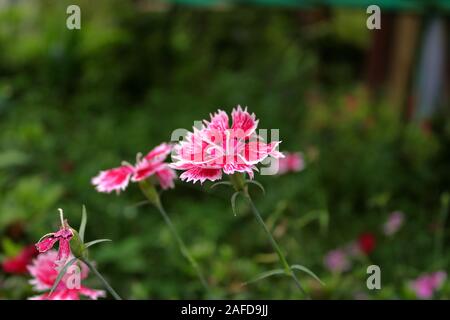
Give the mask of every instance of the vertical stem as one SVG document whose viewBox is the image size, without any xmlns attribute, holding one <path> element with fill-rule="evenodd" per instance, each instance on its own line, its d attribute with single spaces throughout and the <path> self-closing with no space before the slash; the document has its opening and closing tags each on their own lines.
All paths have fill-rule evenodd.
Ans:
<svg viewBox="0 0 450 320">
<path fill-rule="evenodd" d="M 283 267 L 285 271 L 285 273 L 293 279 L 297 287 L 302 293 L 304 295 L 309 299 L 309 297 L 303 288 L 300 282 L 291 268 L 279 246 L 271 234 L 260 214 L 258 210 L 254 204 L 247 190 L 242 192 L 245 197 L 248 201 L 251 207 L 253 213 L 257 221 L 265 232 L 273 248 L 276 252 L 278 256 L 279 260 Z"/>
<path fill-rule="evenodd" d="M 449 208 L 450 196 L 447 192 L 446 192 L 442 194 L 441 199 L 441 210 L 438 223 L 439 223 L 438 229 L 436 233 L 435 240 L 435 255 L 436 259 L 434 259 L 440 261 L 443 254 L 444 243 L 445 235 L 445 225 L 447 220 Z"/>
<path fill-rule="evenodd" d="M 195 260 L 190 253 L 181 237 L 177 231 L 170 218 L 162 205 L 158 195 L 154 186 L 150 183 L 144 180 L 139 183 L 142 191 L 147 198 L 159 211 L 168 227 L 176 241 L 182 254 L 189 262 L 193 268 L 196 272 L 199 279 L 206 291 L 209 291 L 209 287 L 207 282 L 199 266 Z"/>
<path fill-rule="evenodd" d="M 117 300 L 123 300 L 109 284 L 94 266 L 86 259 L 81 259 L 81 261 L 85 263 L 88 267 L 101 281 L 109 293 Z"/>
</svg>

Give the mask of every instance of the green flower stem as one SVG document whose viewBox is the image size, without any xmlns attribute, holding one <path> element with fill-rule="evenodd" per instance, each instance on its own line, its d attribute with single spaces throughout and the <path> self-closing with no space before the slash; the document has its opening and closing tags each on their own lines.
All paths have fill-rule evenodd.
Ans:
<svg viewBox="0 0 450 320">
<path fill-rule="evenodd" d="M 162 205 L 158 194 L 154 185 L 150 182 L 144 180 L 139 183 L 141 189 L 143 193 L 146 197 L 159 211 L 172 234 L 176 241 L 182 254 L 189 262 L 193 268 L 196 272 L 199 279 L 206 291 L 209 291 L 209 286 L 199 266 L 196 261 L 192 256 L 186 246 L 176 229 L 167 213 Z"/>
<path fill-rule="evenodd" d="M 252 211 L 257 221 L 262 228 L 266 234 L 273 248 L 277 254 L 280 262 L 283 267 L 285 271 L 285 274 L 293 279 L 297 287 L 302 293 L 305 296 L 309 299 L 309 297 L 292 269 L 286 259 L 281 249 L 272 235 L 261 216 L 252 199 L 245 184 L 245 180 L 241 174 L 230 175 L 230 180 L 237 191 L 242 193 L 249 203 Z"/>
<path fill-rule="evenodd" d="M 122 300 L 122 299 L 117 293 L 109 284 L 100 273 L 93 265 L 93 264 L 88 261 L 89 260 L 82 258 L 84 259 L 80 259 L 81 261 L 85 263 L 92 272 L 100 279 L 104 286 L 111 295 L 117 300 Z"/>
</svg>

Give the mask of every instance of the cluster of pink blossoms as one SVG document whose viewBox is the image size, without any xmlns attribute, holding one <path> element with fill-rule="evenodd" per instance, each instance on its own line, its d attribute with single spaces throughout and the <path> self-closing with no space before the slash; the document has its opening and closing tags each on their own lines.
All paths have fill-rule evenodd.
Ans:
<svg viewBox="0 0 450 320">
<path fill-rule="evenodd" d="M 174 147 L 172 158 L 175 161 L 171 164 L 172 168 L 185 171 L 181 174 L 180 179 L 195 182 L 199 181 L 202 183 L 207 180 L 213 181 L 221 179 L 223 173 L 230 175 L 236 173 L 247 173 L 251 179 L 257 164 L 270 156 L 277 159 L 284 156 L 276 150 L 280 142 L 265 143 L 260 135 L 256 134 L 258 123 L 255 116 L 238 106 L 231 112 L 231 126 L 227 113 L 220 110 L 210 116 L 210 121 L 204 120 L 202 128 L 198 129 L 194 127 L 193 132 L 189 132 L 184 139 Z"/>
<path fill-rule="evenodd" d="M 423 299 L 431 299 L 436 291 L 443 285 L 447 277 L 447 273 L 443 271 L 438 271 L 433 273 L 428 274 L 424 274 L 420 276 L 411 283 L 411 287 L 415 292 L 417 297 Z"/>
<path fill-rule="evenodd" d="M 174 170 L 170 168 L 168 164 L 163 162 L 171 151 L 172 148 L 170 144 L 162 143 L 149 152 L 146 156 L 142 157 L 138 154 L 136 163 L 134 166 L 130 164 L 126 163 L 119 167 L 103 171 L 100 172 L 97 176 L 92 179 L 92 183 L 96 186 L 97 191 L 102 192 L 109 193 L 113 191 L 119 192 L 125 190 L 131 180 L 133 182 L 138 182 L 146 179 L 152 176 L 156 177 L 162 189 L 174 188 L 174 180 L 176 177 Z"/>
<path fill-rule="evenodd" d="M 81 285 L 75 288 L 71 288 L 67 285 L 69 275 L 67 274 L 63 277 L 54 291 L 50 296 L 49 292 L 56 280 L 59 272 L 55 265 L 58 265 L 59 255 L 55 250 L 51 250 L 41 254 L 27 267 L 29 272 L 33 278 L 30 283 L 35 291 L 46 292 L 42 294 L 28 299 L 34 300 L 79 300 L 81 295 L 95 300 L 106 295 L 103 290 L 96 290 L 85 287 Z M 89 270 L 84 264 L 81 264 L 80 269 L 80 280 L 84 279 L 88 276 Z M 68 258 L 74 258 L 70 254 Z"/>
</svg>

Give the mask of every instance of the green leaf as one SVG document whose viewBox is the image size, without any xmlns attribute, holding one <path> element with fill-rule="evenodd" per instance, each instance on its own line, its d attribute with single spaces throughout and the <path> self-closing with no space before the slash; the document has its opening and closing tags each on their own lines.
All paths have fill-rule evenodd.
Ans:
<svg viewBox="0 0 450 320">
<path fill-rule="evenodd" d="M 49 293 L 49 297 L 52 294 L 60 282 L 67 271 L 67 270 L 73 263 L 77 261 L 78 258 L 74 258 L 72 259 L 64 265 L 64 267 L 60 270 L 58 275 Z"/>
<path fill-rule="evenodd" d="M 236 199 L 237 197 L 240 193 L 240 191 L 235 192 L 232 196 L 231 199 L 232 210 L 235 217 L 236 215 L 237 217 L 236 204 Z"/>
<path fill-rule="evenodd" d="M 291 269 L 298 270 L 302 271 L 306 273 L 312 277 L 316 280 L 322 285 L 325 286 L 325 284 L 321 281 L 319 277 L 309 269 L 301 265 L 293 265 L 292 264 Z"/>
<path fill-rule="evenodd" d="M 85 249 L 86 249 L 96 244 L 103 242 L 109 242 L 113 240 L 109 239 L 96 239 L 98 240 L 94 240 L 87 243 L 85 243 Z"/>
<path fill-rule="evenodd" d="M 221 182 L 217 182 L 212 185 L 211 186 L 210 188 L 212 189 L 219 185 L 223 185 L 232 186 L 231 182 L 225 181 L 219 181 Z"/>
<path fill-rule="evenodd" d="M 329 222 L 329 214 L 328 210 L 321 210 L 321 212 L 319 216 L 319 221 L 320 229 L 323 235 L 328 230 Z"/>
<path fill-rule="evenodd" d="M 7 151 L 2 151 L 0 154 L 0 169 L 5 169 L 9 167 L 23 165 L 27 163 L 30 159 L 26 153 L 21 151 L 15 150 L 5 150 Z"/>
<path fill-rule="evenodd" d="M 243 285 L 247 285 L 264 279 L 270 277 L 274 275 L 283 274 L 285 273 L 284 269 L 276 269 L 268 271 L 267 271 L 260 274 L 253 279 L 249 281 L 244 283 Z"/>
<path fill-rule="evenodd" d="M 85 230 L 87 222 L 87 214 L 85 205 L 83 205 L 82 208 L 82 218 L 79 230 L 79 236 L 82 242 L 84 242 L 84 238 Z"/>
<path fill-rule="evenodd" d="M 258 186 L 260 190 L 261 190 L 264 195 L 266 194 L 265 189 L 262 184 L 257 181 L 253 180 L 246 180 L 246 183 L 254 184 L 254 185 Z"/>
</svg>

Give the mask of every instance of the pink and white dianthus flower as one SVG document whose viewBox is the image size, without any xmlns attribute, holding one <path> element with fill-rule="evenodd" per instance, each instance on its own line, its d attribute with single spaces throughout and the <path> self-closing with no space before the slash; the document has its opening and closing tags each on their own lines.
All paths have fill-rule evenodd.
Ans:
<svg viewBox="0 0 450 320">
<path fill-rule="evenodd" d="M 164 161 L 172 149 L 172 146 L 166 143 L 162 143 L 156 147 L 143 157 L 139 154 L 138 154 L 135 166 L 124 162 L 122 166 L 100 172 L 97 176 L 92 179 L 92 184 L 96 186 L 97 191 L 108 193 L 115 191 L 118 193 L 126 189 L 130 181 L 137 182 L 147 179 L 151 176 L 155 176 L 161 187 L 163 189 L 173 188 L 176 175 L 175 171 L 166 163 Z"/>
<path fill-rule="evenodd" d="M 220 109 L 215 113 L 210 115 L 210 121 L 204 120 L 203 125 L 200 129 L 195 128 L 185 136 L 184 140 L 175 145 L 173 150 L 171 167 L 178 170 L 184 170 L 179 179 L 202 183 L 207 180 L 214 181 L 221 179 L 223 173 L 231 175 L 237 172 L 246 173 L 252 178 L 257 165 L 270 156 L 276 159 L 284 157 L 277 149 L 280 141 L 265 143 L 260 135 L 256 134 L 258 122 L 254 113 L 250 114 L 247 110 L 239 106 L 232 110 L 231 117 L 232 121 L 230 126 L 228 114 Z"/>
<path fill-rule="evenodd" d="M 290 172 L 298 172 L 304 169 L 305 165 L 304 159 L 302 153 L 298 152 L 293 153 L 283 152 L 283 153 L 285 157 L 279 160 L 279 165 L 278 174 L 281 175 Z"/>
<path fill-rule="evenodd" d="M 64 275 L 62 279 L 58 284 L 56 288 L 51 295 L 49 293 L 56 280 L 59 273 L 57 266 L 61 265 L 58 261 L 58 255 L 55 250 L 51 250 L 37 256 L 27 268 L 33 278 L 29 281 L 34 290 L 44 293 L 28 298 L 31 300 L 79 300 L 82 295 L 94 300 L 106 296 L 105 291 L 101 290 L 95 290 L 81 285 L 72 289 L 67 285 L 69 274 Z M 81 262 L 80 269 L 80 280 L 87 278 L 89 271 L 88 267 Z M 73 255 L 68 257 L 72 259 Z"/>
</svg>

